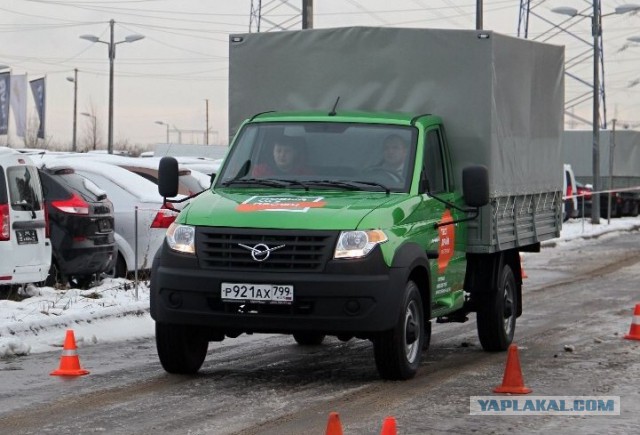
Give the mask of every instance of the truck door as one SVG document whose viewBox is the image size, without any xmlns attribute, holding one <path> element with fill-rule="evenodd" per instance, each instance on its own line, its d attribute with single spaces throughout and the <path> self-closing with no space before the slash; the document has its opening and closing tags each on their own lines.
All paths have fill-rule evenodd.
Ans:
<svg viewBox="0 0 640 435">
<path fill-rule="evenodd" d="M 431 262 L 432 315 L 435 316 L 447 313 L 462 306 L 464 299 L 465 244 L 466 234 L 464 223 L 439 225 L 437 229 L 437 237 L 432 240 L 429 250 L 438 252 L 438 258 Z M 423 170 L 428 181 L 428 189 L 427 196 L 435 196 L 446 201 L 460 204 L 460 195 L 455 193 L 454 186 L 448 152 L 446 146 L 444 133 L 439 126 L 426 131 L 425 140 Z M 430 204 L 429 209 L 437 214 L 440 223 L 445 223 L 461 217 L 460 212 L 433 198 L 426 198 Z"/>
</svg>

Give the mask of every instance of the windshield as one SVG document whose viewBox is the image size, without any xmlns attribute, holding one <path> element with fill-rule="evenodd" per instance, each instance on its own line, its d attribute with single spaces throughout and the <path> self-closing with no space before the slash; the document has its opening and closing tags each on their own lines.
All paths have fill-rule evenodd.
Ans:
<svg viewBox="0 0 640 435">
<path fill-rule="evenodd" d="M 240 133 L 216 181 L 216 187 L 249 187 L 262 186 L 282 188 L 369 190 L 393 192 L 409 192 L 415 159 L 417 129 L 405 126 L 342 123 L 302 122 L 278 123 L 257 123 L 247 125 Z"/>
</svg>

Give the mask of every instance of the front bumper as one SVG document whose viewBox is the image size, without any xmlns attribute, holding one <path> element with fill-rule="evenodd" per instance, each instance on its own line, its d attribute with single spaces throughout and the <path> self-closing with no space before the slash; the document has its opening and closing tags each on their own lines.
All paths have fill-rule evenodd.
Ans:
<svg viewBox="0 0 640 435">
<path fill-rule="evenodd" d="M 312 331 L 335 335 L 359 335 L 391 329 L 397 322 L 404 289 L 407 277 L 404 269 L 387 267 L 378 248 L 365 259 L 351 260 L 330 260 L 323 271 L 314 273 L 284 272 L 249 272 L 222 270 L 206 270 L 199 267 L 196 258 L 171 251 L 165 243 L 153 262 L 151 281 L 151 317 L 159 323 L 186 324 L 208 327 L 228 335 L 240 333 L 287 333 Z M 222 301 L 220 295 L 222 282 L 294 285 L 294 302 L 289 305 L 252 304 Z"/>
</svg>

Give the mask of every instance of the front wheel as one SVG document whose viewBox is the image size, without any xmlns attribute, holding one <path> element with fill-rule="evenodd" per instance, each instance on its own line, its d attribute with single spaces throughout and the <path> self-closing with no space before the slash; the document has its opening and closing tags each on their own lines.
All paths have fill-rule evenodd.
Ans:
<svg viewBox="0 0 640 435">
<path fill-rule="evenodd" d="M 402 307 L 396 326 L 391 330 L 380 333 L 373 339 L 375 361 L 379 374 L 383 379 L 394 380 L 405 380 L 414 377 L 419 368 L 425 335 L 424 314 L 421 297 L 417 285 L 412 281 L 408 281 L 405 288 Z"/>
<path fill-rule="evenodd" d="M 517 290 L 515 278 L 512 270 L 508 265 L 504 265 L 499 276 L 497 290 L 489 294 L 484 294 L 480 296 L 480 303 L 477 312 L 477 327 L 479 339 L 484 350 L 487 351 L 502 351 L 507 350 L 513 339 L 516 325 L 517 309 Z"/>
<path fill-rule="evenodd" d="M 187 325 L 179 325 L 156 323 L 156 343 L 158 355 L 163 368 L 169 373 L 176 374 L 194 374 L 199 370 L 205 359 L 208 347 L 208 339 L 195 327 Z"/>
</svg>

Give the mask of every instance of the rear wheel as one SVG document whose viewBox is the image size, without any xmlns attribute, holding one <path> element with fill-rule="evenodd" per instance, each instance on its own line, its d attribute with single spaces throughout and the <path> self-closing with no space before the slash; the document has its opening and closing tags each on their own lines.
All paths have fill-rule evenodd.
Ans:
<svg viewBox="0 0 640 435">
<path fill-rule="evenodd" d="M 479 306 L 477 313 L 477 325 L 478 335 L 482 346 L 485 351 L 502 351 L 506 350 L 513 340 L 516 325 L 517 309 L 517 290 L 515 278 L 512 270 L 508 265 L 504 265 L 500 273 L 498 281 L 497 291 L 487 294 L 481 295 Z"/>
<path fill-rule="evenodd" d="M 380 333 L 373 339 L 375 361 L 379 374 L 383 379 L 396 380 L 405 380 L 413 377 L 419 368 L 425 335 L 424 314 L 421 297 L 417 285 L 412 281 L 408 281 L 405 288 L 402 308 L 396 326 L 391 330 Z"/>
<path fill-rule="evenodd" d="M 125 259 L 119 252 L 117 255 L 116 261 L 112 269 L 105 273 L 106 276 L 114 278 L 126 278 L 128 272 Z"/>
<path fill-rule="evenodd" d="M 194 374 L 199 370 L 205 359 L 208 347 L 208 340 L 196 327 L 187 325 L 181 325 L 165 324 L 156 322 L 156 343 L 158 355 L 163 368 L 169 373 L 176 374 Z"/>
<path fill-rule="evenodd" d="M 322 344 L 325 337 L 325 334 L 310 332 L 304 332 L 300 333 L 294 333 L 293 337 L 298 344 L 304 346 L 313 346 Z"/>
<path fill-rule="evenodd" d="M 44 283 L 48 287 L 62 287 L 66 286 L 67 282 L 67 278 L 63 275 L 57 262 L 55 259 L 52 259 L 49 271 L 46 279 Z"/>
</svg>

